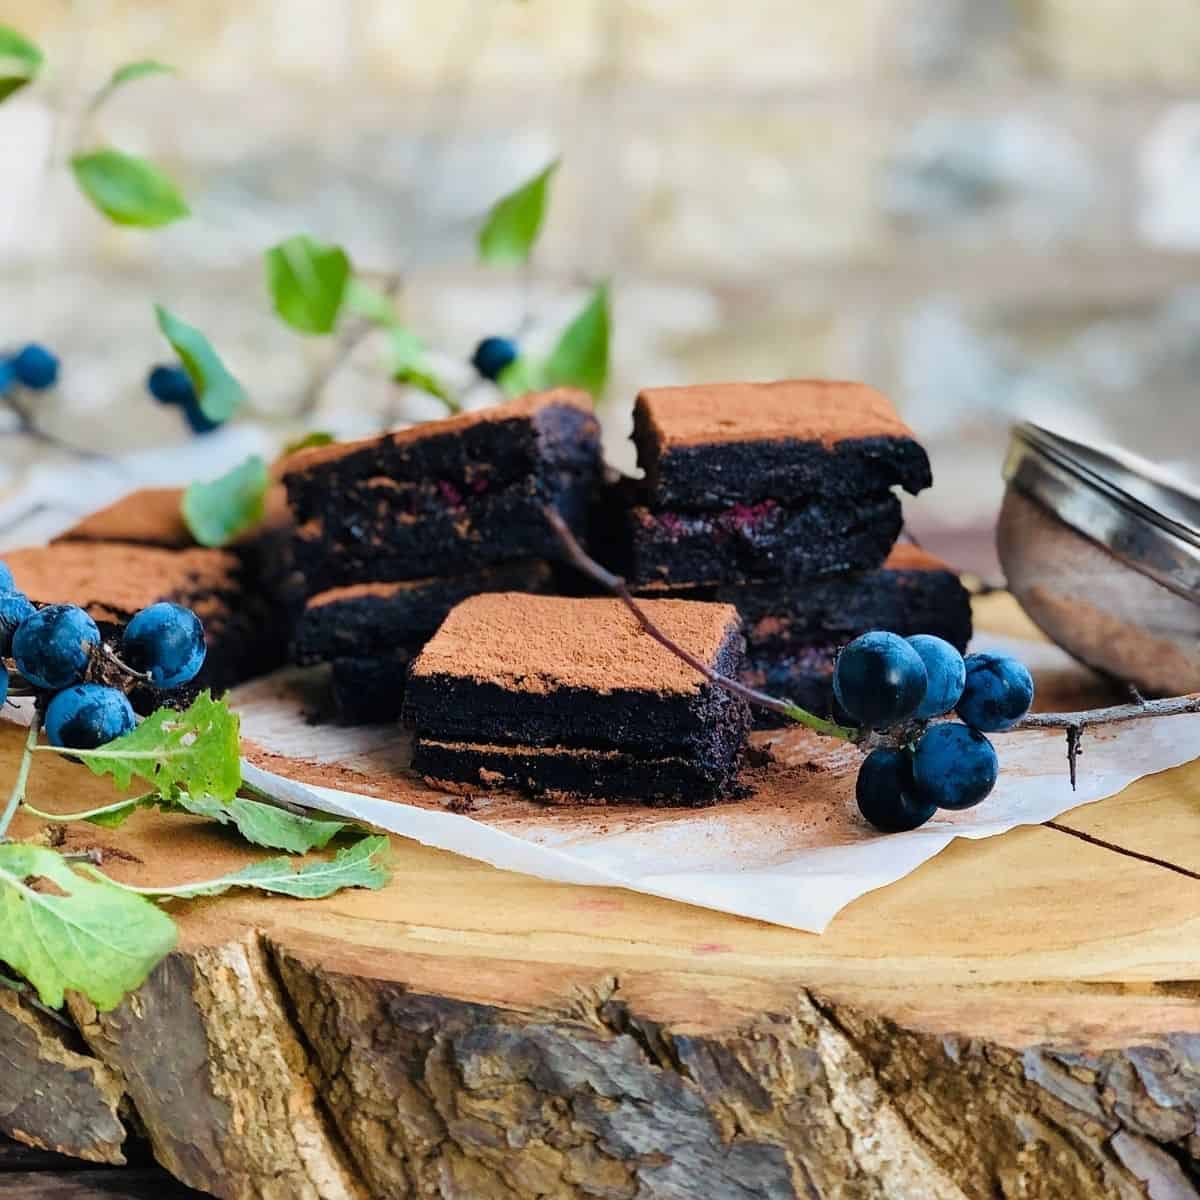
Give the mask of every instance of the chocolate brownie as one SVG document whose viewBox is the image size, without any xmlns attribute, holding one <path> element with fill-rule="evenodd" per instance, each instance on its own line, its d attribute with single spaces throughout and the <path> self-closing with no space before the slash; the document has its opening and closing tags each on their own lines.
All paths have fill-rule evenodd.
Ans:
<svg viewBox="0 0 1200 1200">
<path fill-rule="evenodd" d="M 404 713 L 417 735 L 413 767 L 437 781 L 478 786 L 505 786 L 600 799 L 626 797 L 645 802 L 699 804 L 717 801 L 732 785 L 749 721 L 747 705 L 715 686 L 648 636 L 620 601 L 496 593 L 471 597 L 451 613 L 410 669 Z M 742 653 L 740 622 L 731 606 L 676 600 L 647 601 L 652 617 L 669 635 L 707 664 L 727 673 L 739 670 Z"/>
<path fill-rule="evenodd" d="M 797 508 L 770 500 L 708 512 L 665 511 L 636 506 L 625 510 L 625 536 L 617 553 L 618 567 L 633 585 L 735 583 L 757 580 L 789 580 L 874 567 L 884 559 L 902 529 L 901 503 L 890 492 L 868 499 L 816 500 Z"/>
<path fill-rule="evenodd" d="M 571 390 L 559 389 L 354 443 L 312 448 L 298 453 L 282 465 L 283 478 L 297 526 L 296 564 L 307 580 L 310 594 L 346 584 L 436 576 L 452 562 L 457 570 L 515 559 L 543 558 L 557 555 L 558 542 L 544 520 L 543 507 L 553 504 L 575 528 L 583 524 L 600 463 L 599 432 L 587 395 Z"/>
<path fill-rule="evenodd" d="M 14 575 L 15 583 L 35 604 L 70 603 L 88 610 L 107 639 L 116 639 L 129 619 L 139 610 L 163 599 L 192 608 L 204 624 L 208 650 L 207 660 L 194 685 L 220 691 L 277 665 L 275 641 L 263 634 L 274 618 L 266 606 L 246 594 L 243 577 L 244 567 L 237 555 L 213 549 L 168 550 L 157 547 L 105 542 L 67 543 L 8 552 L 4 557 Z"/>
<path fill-rule="evenodd" d="M 451 609 L 471 595 L 492 591 L 546 591 L 551 583 L 551 567 L 538 559 L 496 565 L 466 574 L 386 583 L 362 583 L 327 590 L 309 598 L 295 634 L 293 657 L 299 663 L 320 662 L 348 656 L 363 658 L 401 648 L 418 649 L 437 629 Z"/>
<path fill-rule="evenodd" d="M 181 511 L 183 488 L 141 488 L 88 515 L 53 540 L 57 542 L 117 542 L 173 549 L 193 548 L 196 543 L 183 519 Z"/>
<path fill-rule="evenodd" d="M 334 659 L 332 665 L 332 695 L 339 718 L 348 725 L 394 722 L 401 715 L 406 677 L 412 654 L 407 649 L 399 649 L 384 653 Z"/>
<path fill-rule="evenodd" d="M 635 406 L 634 437 L 650 505 L 660 509 L 714 509 L 772 499 L 795 504 L 800 497 L 874 498 L 899 485 L 913 494 L 931 485 L 929 458 L 885 396 L 861 383 L 808 380 L 786 380 L 766 383 L 732 383 L 650 389 L 640 393 Z"/>
</svg>

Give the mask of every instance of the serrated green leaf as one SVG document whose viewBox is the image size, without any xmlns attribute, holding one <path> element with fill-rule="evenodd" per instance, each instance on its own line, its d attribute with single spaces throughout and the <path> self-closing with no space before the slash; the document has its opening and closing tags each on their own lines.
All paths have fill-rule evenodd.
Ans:
<svg viewBox="0 0 1200 1200">
<path fill-rule="evenodd" d="M 266 251 L 265 260 L 268 287 L 276 311 L 287 323 L 300 332 L 311 334 L 327 334 L 334 328 L 351 278 L 351 264 L 346 252 L 339 246 L 324 244 L 306 235 L 297 235 Z"/>
<path fill-rule="evenodd" d="M 38 47 L 11 27 L 0 25 L 0 102 L 30 82 L 39 74 L 44 61 L 44 56 Z"/>
<path fill-rule="evenodd" d="M 358 315 L 380 326 L 388 327 L 400 324 L 400 316 L 391 298 L 383 291 L 353 277 L 348 283 L 345 296 L 345 304 Z"/>
<path fill-rule="evenodd" d="M 607 283 L 602 283 L 595 288 L 582 310 L 564 330 L 544 366 L 544 377 L 547 387 L 569 386 L 588 391 L 596 400 L 601 396 L 607 381 L 609 361 L 610 324 L 609 317 L 609 292 Z"/>
<path fill-rule="evenodd" d="M 514 398 L 544 389 L 547 385 L 545 381 L 545 365 L 543 361 L 522 355 L 516 359 L 500 373 L 497 383 L 507 397 Z"/>
<path fill-rule="evenodd" d="M 336 440 L 333 434 L 326 431 L 313 431 L 286 444 L 283 451 L 284 455 L 290 455 L 305 449 L 331 444 Z"/>
<path fill-rule="evenodd" d="M 97 209 L 116 224 L 148 228 L 159 227 L 188 216 L 190 211 L 175 183 L 155 165 L 147 160 L 109 148 L 71 157 L 70 163 L 80 188 Z"/>
<path fill-rule="evenodd" d="M 298 854 L 326 847 L 335 836 L 352 827 L 349 823 L 330 819 L 320 819 L 292 813 L 278 807 L 238 796 L 226 804 L 210 796 L 197 796 L 184 792 L 178 794 L 168 803 L 191 814 L 208 818 L 225 825 L 232 824 L 245 839 L 253 844 Z"/>
<path fill-rule="evenodd" d="M 151 76 L 175 73 L 175 67 L 155 60 L 147 59 L 134 61 L 117 68 L 106 83 L 97 93 L 89 106 L 89 110 L 94 112 L 117 90 L 126 84 Z"/>
<path fill-rule="evenodd" d="M 214 700 L 206 690 L 183 713 L 169 708 L 158 709 L 127 734 L 96 749 L 84 750 L 39 745 L 38 751 L 65 754 L 80 759 L 94 774 L 112 777 L 118 787 L 128 788 L 135 777 L 147 781 L 159 795 L 172 796 L 177 790 L 227 803 L 233 800 L 241 784 L 239 718 L 222 700 Z"/>
<path fill-rule="evenodd" d="M 496 202 L 489 211 L 478 236 L 479 260 L 490 265 L 518 265 L 528 260 L 541 229 L 546 209 L 550 182 L 559 164 L 556 159 L 530 180 Z"/>
<path fill-rule="evenodd" d="M 260 456 L 252 456 L 213 482 L 194 482 L 185 491 L 181 506 L 182 515 L 191 534 L 200 545 L 211 547 L 225 546 L 262 521 L 265 509 L 265 498 L 270 485 L 270 475 L 265 461 Z"/>
<path fill-rule="evenodd" d="M 338 852 L 333 859 L 319 861 L 297 867 L 291 859 L 284 857 L 268 859 L 217 879 L 188 884 L 130 889 L 141 894 L 169 898 L 191 898 L 217 895 L 234 888 L 250 888 L 300 899 L 320 899 L 345 888 L 356 887 L 376 890 L 385 886 L 389 878 L 389 840 L 383 836 L 369 836 Z"/>
<path fill-rule="evenodd" d="M 0 844 L 0 959 L 30 982 L 45 1005 L 61 1007 L 66 989 L 81 992 L 101 1011 L 115 1007 L 124 995 L 140 986 L 158 962 L 174 947 L 177 934 L 174 922 L 154 905 L 102 878 L 88 877 L 72 869 L 60 854 L 47 848 L 17 843 Z M 30 882 L 41 878 L 52 882 L 55 891 L 34 889 Z"/>
<path fill-rule="evenodd" d="M 160 304 L 155 304 L 155 311 L 159 328 L 177 354 L 194 387 L 201 410 L 209 420 L 220 423 L 229 419 L 245 400 L 245 392 L 238 380 L 231 374 L 207 338 L 200 330 L 177 317 Z"/>
</svg>

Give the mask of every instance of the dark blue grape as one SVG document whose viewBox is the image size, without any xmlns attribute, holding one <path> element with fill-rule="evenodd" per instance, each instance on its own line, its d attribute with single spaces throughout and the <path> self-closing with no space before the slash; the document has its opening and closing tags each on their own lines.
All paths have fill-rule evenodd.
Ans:
<svg viewBox="0 0 1200 1200">
<path fill-rule="evenodd" d="M 0 655 L 7 656 L 11 654 L 14 635 L 22 622 L 29 618 L 37 610 L 24 594 L 15 592 L 0 592 Z"/>
<path fill-rule="evenodd" d="M 43 390 L 53 386 L 57 379 L 59 371 L 59 361 L 56 355 L 40 344 L 31 343 L 22 348 L 11 360 L 12 368 L 17 380 L 26 387 L 36 390 Z"/>
<path fill-rule="evenodd" d="M 998 761 L 996 753 L 990 742 L 982 733 L 954 721 L 932 725 L 919 740 L 915 751 L 913 769 L 918 795 L 927 802 L 944 809 L 959 810 L 970 808 L 982 801 L 994 787 L 998 773 Z"/>
<path fill-rule="evenodd" d="M 925 668 L 919 655 L 904 638 L 889 632 L 876 631 L 862 635 L 844 648 L 838 656 L 834 673 L 834 689 L 837 700 L 857 723 L 875 729 L 885 729 L 901 723 L 914 715 L 924 695 L 927 682 Z"/>
<path fill-rule="evenodd" d="M 998 732 L 1010 728 L 1029 712 L 1034 697 L 1034 683 L 1029 671 L 1021 662 L 1008 656 L 976 652 L 965 659 L 966 679 L 962 695 L 956 707 L 957 713 L 967 725 L 984 732 Z"/>
<path fill-rule="evenodd" d="M 6 394 L 16 379 L 15 370 L 10 359 L 5 358 L 0 360 L 0 395 Z"/>
<path fill-rule="evenodd" d="M 190 682 L 200 671 L 206 657 L 206 645 L 203 625 L 194 612 L 184 607 L 167 602 L 159 602 L 139 611 L 128 623 L 122 636 L 121 654 L 124 660 L 137 671 L 148 672 L 155 687 L 169 689 Z"/>
<path fill-rule="evenodd" d="M 0 705 L 3 705 L 7 699 L 10 683 L 10 674 L 6 667 L 0 664 Z"/>
<path fill-rule="evenodd" d="M 887 833 L 909 831 L 922 825 L 935 814 L 937 806 L 918 794 L 915 786 L 911 754 L 906 750 L 879 748 L 871 751 L 861 765 L 856 783 L 856 796 L 860 813 L 875 828 Z"/>
<path fill-rule="evenodd" d="M 516 342 L 509 338 L 492 336 L 483 339 L 477 346 L 470 361 L 480 375 L 490 380 L 496 380 L 503 371 L 517 359 L 519 352 Z"/>
<path fill-rule="evenodd" d="M 150 394 L 161 403 L 167 405 L 184 405 L 196 399 L 194 386 L 186 371 L 177 366 L 157 365 L 151 371 L 147 379 L 147 388 Z"/>
<path fill-rule="evenodd" d="M 6 563 L 0 561 L 0 592 L 12 592 L 16 591 L 15 582 L 11 570 Z"/>
<path fill-rule="evenodd" d="M 92 653 L 101 643 L 101 636 L 93 619 L 80 608 L 70 605 L 50 605 L 34 612 L 21 623 L 13 638 L 12 654 L 18 669 L 35 687 L 57 691 L 78 682 L 86 670 Z"/>
<path fill-rule="evenodd" d="M 928 719 L 950 712 L 955 706 L 961 696 L 965 680 L 965 666 L 963 658 L 956 648 L 946 641 L 933 635 L 921 634 L 907 638 L 909 643 L 917 652 L 926 668 L 927 682 L 925 694 L 915 714 L 919 719 Z"/>
<path fill-rule="evenodd" d="M 213 420 L 205 414 L 198 399 L 193 398 L 191 401 L 185 402 L 182 408 L 186 421 L 195 434 L 205 434 L 210 433 L 220 428 L 222 422 Z"/>
<path fill-rule="evenodd" d="M 136 716 L 126 696 L 117 689 L 93 683 L 72 686 L 55 695 L 46 709 L 45 728 L 51 744 L 69 749 L 88 750 L 97 748 L 131 731 L 136 726 Z"/>
</svg>

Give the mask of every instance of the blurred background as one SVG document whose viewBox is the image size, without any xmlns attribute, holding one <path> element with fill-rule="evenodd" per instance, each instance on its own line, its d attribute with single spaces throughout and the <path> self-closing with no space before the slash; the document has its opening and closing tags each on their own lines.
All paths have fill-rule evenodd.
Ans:
<svg viewBox="0 0 1200 1200">
<path fill-rule="evenodd" d="M 320 390 L 314 411 L 301 411 L 331 357 L 331 339 L 302 338 L 273 317 L 264 287 L 261 250 L 299 231 L 345 245 L 358 268 L 405 274 L 404 313 L 455 370 L 485 333 L 510 333 L 527 310 L 537 331 L 560 328 L 598 277 L 613 282 L 612 372 L 604 407 L 612 458 L 628 467 L 628 405 L 640 385 L 809 375 L 866 379 L 890 394 L 932 453 L 937 487 L 910 507 L 912 527 L 960 565 L 987 568 L 1007 425 L 1028 416 L 1080 437 L 1117 442 L 1200 482 L 1200 5 L 1194 0 L 414 0 L 0 0 L 0 20 L 36 39 L 48 58 L 44 77 L 0 107 L 0 343 L 42 340 L 62 356 L 61 384 L 40 401 L 43 426 L 75 444 L 124 455 L 122 477 L 11 430 L 2 437 L 0 495 L 28 497 L 32 477 L 48 530 L 89 495 L 147 478 L 215 474 L 253 448 L 317 427 L 353 435 L 390 416 L 428 416 L 429 399 L 402 396 L 374 370 L 369 340 Z M 158 231 L 118 230 L 81 199 L 65 166 L 81 109 L 117 64 L 142 57 L 173 63 L 179 76 L 144 80 L 114 96 L 87 136 L 154 158 L 182 184 L 194 218 Z M 149 366 L 171 358 L 152 320 L 157 299 L 203 328 L 250 391 L 259 421 L 190 440 L 176 413 L 153 404 L 143 387 Z M 474 234 L 487 206 L 559 154 L 563 161 L 531 272 L 484 270 L 475 265 Z M 64 463 L 93 482 L 64 488 Z"/>
</svg>

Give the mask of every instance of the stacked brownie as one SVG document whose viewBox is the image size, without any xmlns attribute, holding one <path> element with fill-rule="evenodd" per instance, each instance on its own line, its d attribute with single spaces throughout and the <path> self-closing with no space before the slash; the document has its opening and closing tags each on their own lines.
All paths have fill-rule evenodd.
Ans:
<svg viewBox="0 0 1200 1200">
<path fill-rule="evenodd" d="M 936 560 L 909 547 L 893 548 L 903 524 L 897 486 L 914 494 L 932 483 L 927 455 L 884 396 L 863 384 L 817 381 L 648 389 L 637 398 L 634 437 L 645 479 L 623 483 L 607 518 L 609 547 L 634 588 L 644 596 L 671 595 L 734 604 L 745 619 L 748 653 L 741 677 L 750 684 L 822 712 L 830 710 L 832 663 L 839 647 L 868 629 L 934 633 L 962 648 L 970 635 L 969 599 L 954 573 Z M 612 535 L 612 510 L 619 514 L 620 529 Z"/>
<path fill-rule="evenodd" d="M 559 389 L 366 440 L 303 450 L 284 463 L 283 478 L 296 527 L 294 557 L 309 594 L 293 643 L 296 661 L 333 663 L 335 697 L 347 719 L 388 719 L 398 713 L 408 663 L 457 602 L 479 592 L 545 590 L 552 576 L 545 560 L 557 555 L 557 541 L 544 516 L 550 505 L 576 530 L 584 525 L 600 466 L 599 429 L 586 394 Z"/>
<path fill-rule="evenodd" d="M 436 786 L 462 791 L 499 787 L 530 792 L 552 802 L 601 803 L 627 798 L 646 804 L 706 805 L 731 793 L 750 720 L 746 704 L 710 683 L 647 635 L 620 600 L 500 594 L 475 596 L 456 607 L 411 667 L 404 717 L 416 730 L 413 767 Z M 660 629 L 707 665 L 726 674 L 738 672 L 742 655 L 740 619 L 731 605 L 653 599 L 645 607 Z"/>
</svg>

